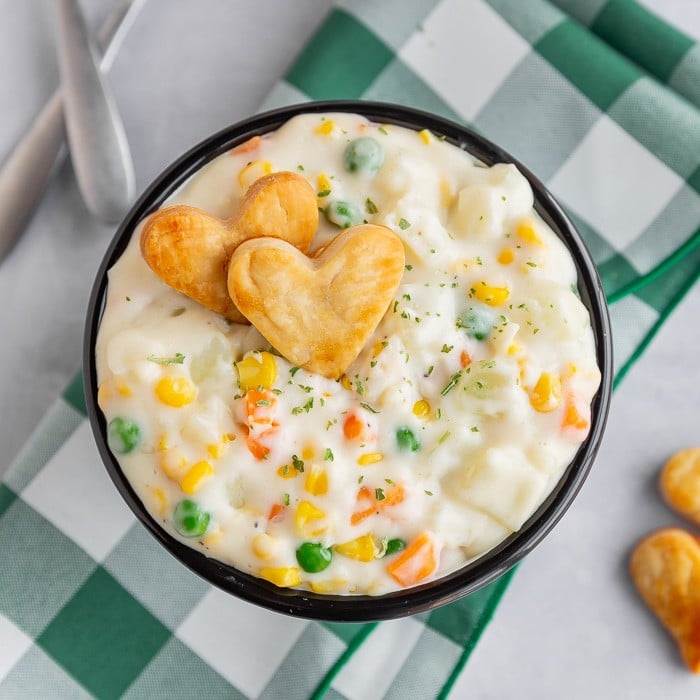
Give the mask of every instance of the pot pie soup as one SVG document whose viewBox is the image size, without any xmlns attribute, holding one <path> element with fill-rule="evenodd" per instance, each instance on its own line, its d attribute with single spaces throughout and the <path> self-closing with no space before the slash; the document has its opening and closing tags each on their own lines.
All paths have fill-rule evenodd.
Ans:
<svg viewBox="0 0 700 700">
<path fill-rule="evenodd" d="M 333 594 L 381 594 L 438 578 L 481 556 L 523 525 L 554 487 L 590 429 L 590 404 L 600 382 L 589 315 L 578 297 L 576 269 L 566 247 L 534 211 L 531 186 L 512 164 L 486 166 L 432 133 L 373 123 L 353 114 L 305 114 L 212 160 L 139 227 L 111 272 L 96 348 L 99 405 L 106 419 L 108 443 L 130 483 L 155 520 L 174 537 L 207 555 L 277 585 Z"/>
</svg>

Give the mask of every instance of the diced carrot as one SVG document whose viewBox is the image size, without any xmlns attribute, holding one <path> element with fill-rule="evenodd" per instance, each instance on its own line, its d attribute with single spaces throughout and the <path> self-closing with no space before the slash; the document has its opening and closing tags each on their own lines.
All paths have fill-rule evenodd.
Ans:
<svg viewBox="0 0 700 700">
<path fill-rule="evenodd" d="M 280 522 L 283 518 L 286 512 L 286 506 L 276 503 L 272 505 L 268 514 L 268 519 L 272 522 Z"/>
<path fill-rule="evenodd" d="M 462 368 L 467 368 L 471 363 L 471 358 L 469 354 L 464 350 L 463 350 L 460 355 L 460 364 Z"/>
<path fill-rule="evenodd" d="M 246 443 L 247 447 L 251 453 L 257 460 L 261 460 L 265 459 L 270 452 L 270 448 L 266 446 L 256 439 L 249 436 L 246 439 Z"/>
<path fill-rule="evenodd" d="M 261 145 L 262 139 L 259 135 L 256 135 L 251 138 L 243 143 L 234 148 L 230 153 L 231 155 L 235 155 L 253 152 Z"/>
<path fill-rule="evenodd" d="M 255 389 L 250 389 L 246 395 L 246 401 L 248 424 L 252 431 L 258 434 L 272 428 L 277 398 L 270 390 L 265 389 L 261 390 Z"/>
<path fill-rule="evenodd" d="M 580 412 L 575 399 L 572 395 L 569 395 L 566 401 L 561 425 L 562 429 L 569 428 L 573 428 L 577 430 L 586 430 L 589 426 L 589 419 Z"/>
<path fill-rule="evenodd" d="M 404 500 L 406 495 L 404 487 L 400 484 L 396 484 L 386 493 L 385 499 L 379 503 L 383 507 L 387 507 L 396 505 L 400 503 Z"/>
<path fill-rule="evenodd" d="M 415 584 L 431 575 L 437 568 L 437 559 L 436 544 L 431 534 L 427 532 L 420 535 L 394 560 L 387 565 L 387 571 L 400 585 L 405 587 Z"/>
<path fill-rule="evenodd" d="M 356 414 L 352 413 L 347 416 L 344 422 L 343 429 L 344 434 L 347 439 L 357 439 L 362 436 L 364 429 L 364 423 L 358 418 Z"/>
<path fill-rule="evenodd" d="M 368 517 L 377 512 L 376 500 L 370 490 L 363 486 L 358 492 L 357 499 L 358 505 L 361 505 L 361 510 L 355 511 L 351 516 L 351 524 L 356 525 Z"/>
</svg>

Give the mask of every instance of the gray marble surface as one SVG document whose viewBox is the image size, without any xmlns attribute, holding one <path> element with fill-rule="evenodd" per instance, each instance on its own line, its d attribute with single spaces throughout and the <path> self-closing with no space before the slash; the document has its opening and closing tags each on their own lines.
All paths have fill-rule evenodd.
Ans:
<svg viewBox="0 0 700 700">
<path fill-rule="evenodd" d="M 697 393 L 700 388 L 700 288 L 696 287 L 679 307 L 616 394 L 603 447 L 591 475 L 578 499 L 551 535 L 526 559 L 456 686 L 452 697 L 489 698 L 700 698 L 700 680 L 683 669 L 673 645 L 639 601 L 626 575 L 626 559 L 635 541 L 654 528 L 680 522 L 661 503 L 654 483 L 659 469 L 670 453 L 700 443 Z M 110 77 L 133 151 L 139 191 L 185 149 L 221 127 L 251 114 L 327 13 L 330 0 L 242 0 L 232 1 L 149 0 L 118 56 Z M 91 220 L 79 197 L 68 162 L 57 173 L 22 240 L 0 267 L 0 317 L 4 336 L 0 346 L 0 473 L 7 468 L 51 403 L 80 366 L 84 314 L 96 267 L 114 231 Z M 57 82 L 53 34 L 53 4 L 48 0 L 0 0 L 0 160 L 4 158 Z M 700 14 L 696 0 L 644 0 L 700 39 Z M 105 15 L 110 1 L 83 2 L 93 26 Z"/>
</svg>

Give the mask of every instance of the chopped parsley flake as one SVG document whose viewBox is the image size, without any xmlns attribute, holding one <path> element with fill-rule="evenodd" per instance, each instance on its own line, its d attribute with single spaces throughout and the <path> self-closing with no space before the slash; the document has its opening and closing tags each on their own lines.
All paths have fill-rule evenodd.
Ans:
<svg viewBox="0 0 700 700">
<path fill-rule="evenodd" d="M 305 472 L 304 471 L 304 461 L 300 459 L 299 459 L 297 455 L 292 455 L 292 462 L 294 469 L 301 473 Z"/>
<path fill-rule="evenodd" d="M 451 345 L 443 344 L 441 351 L 443 353 L 449 353 L 454 347 L 455 346 Z"/>
<path fill-rule="evenodd" d="M 299 371 L 300 367 L 296 366 L 289 368 L 289 372 L 293 377 Z"/>
<path fill-rule="evenodd" d="M 441 435 L 438 441 L 439 444 L 443 444 L 449 437 L 450 435 L 450 431 L 447 431 Z"/>
<path fill-rule="evenodd" d="M 152 354 L 147 357 L 148 360 L 155 363 L 160 365 L 183 364 L 185 358 L 184 354 L 178 352 L 172 357 L 162 357 L 156 356 Z"/>
<path fill-rule="evenodd" d="M 331 191 L 330 189 L 326 189 L 317 193 L 317 197 L 320 198 L 324 198 L 330 195 Z"/>
<path fill-rule="evenodd" d="M 433 496 L 433 492 L 432 492 L 428 490 L 424 490 L 424 493 L 429 496 Z"/>
<path fill-rule="evenodd" d="M 462 376 L 463 372 L 462 371 L 458 371 L 451 376 L 450 379 L 441 392 L 441 396 L 446 396 L 450 391 L 456 387 L 458 383 Z"/>
<path fill-rule="evenodd" d="M 411 226 L 410 222 L 408 222 L 405 218 L 401 217 L 398 224 L 401 230 L 405 230 Z"/>
<path fill-rule="evenodd" d="M 301 171 L 302 173 L 304 170 L 304 166 L 302 164 L 298 164 L 300 165 L 297 165 L 297 170 Z"/>
<path fill-rule="evenodd" d="M 379 411 L 373 408 L 373 407 L 366 403 L 362 402 L 361 404 L 360 402 L 360 406 L 371 413 L 376 414 L 380 413 Z"/>
<path fill-rule="evenodd" d="M 406 264 L 405 267 L 406 270 L 411 271 L 413 268 L 414 267 L 410 264 Z"/>
<path fill-rule="evenodd" d="M 324 461 L 329 461 L 333 462 L 334 460 L 334 455 L 331 449 L 332 448 L 326 448 L 325 454 L 324 457 Z"/>
<path fill-rule="evenodd" d="M 375 497 L 377 501 L 381 501 L 385 499 L 386 498 L 384 492 L 382 488 L 375 488 Z"/>
<path fill-rule="evenodd" d="M 283 502 L 285 506 L 289 506 L 290 504 L 290 497 L 289 493 L 284 493 L 283 496 Z"/>
<path fill-rule="evenodd" d="M 388 135 L 388 133 L 386 129 L 384 127 L 380 126 L 379 128 L 378 126 L 378 131 L 383 134 L 386 135 Z"/>
<path fill-rule="evenodd" d="M 377 214 L 379 210 L 378 209 L 375 203 L 368 197 L 367 196 L 365 203 L 365 208 L 367 213 L 371 215 L 372 214 Z"/>
</svg>

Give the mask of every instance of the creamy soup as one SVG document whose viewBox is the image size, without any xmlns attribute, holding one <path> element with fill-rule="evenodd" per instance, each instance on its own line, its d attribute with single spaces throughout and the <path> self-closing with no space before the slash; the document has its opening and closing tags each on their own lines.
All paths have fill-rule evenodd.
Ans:
<svg viewBox="0 0 700 700">
<path fill-rule="evenodd" d="M 221 218 L 232 216 L 248 186 L 265 173 L 293 170 L 314 185 L 323 214 L 310 255 L 347 227 L 366 222 L 390 227 L 405 243 L 405 268 L 400 286 L 371 338 L 339 381 L 305 371 L 279 355 L 253 326 L 229 322 L 161 282 L 141 258 L 138 230 L 109 275 L 108 294 L 96 348 L 100 406 L 108 424 L 109 444 L 123 471 L 154 519 L 171 535 L 203 553 L 277 585 L 335 594 L 383 594 L 442 576 L 479 557 L 521 527 L 551 491 L 590 430 L 590 404 L 600 381 L 589 314 L 577 296 L 577 272 L 566 248 L 533 209 L 533 193 L 526 179 L 510 163 L 487 167 L 430 132 L 372 123 L 353 114 L 297 115 L 278 130 L 213 160 L 198 172 L 164 205 L 189 204 Z"/>
</svg>

